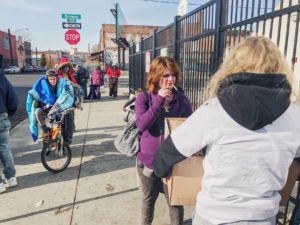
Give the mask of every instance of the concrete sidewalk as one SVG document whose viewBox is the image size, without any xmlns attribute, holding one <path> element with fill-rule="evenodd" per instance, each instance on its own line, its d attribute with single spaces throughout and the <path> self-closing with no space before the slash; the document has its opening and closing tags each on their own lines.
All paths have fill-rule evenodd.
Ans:
<svg viewBox="0 0 300 225">
<path fill-rule="evenodd" d="M 18 184 L 16 188 L 7 189 L 6 193 L 0 195 L 0 224 L 11 225 L 100 225 L 115 225 L 140 224 L 141 195 L 136 186 L 135 159 L 120 154 L 115 150 L 113 142 L 124 126 L 122 106 L 127 99 L 122 93 L 128 92 L 128 88 L 119 88 L 120 97 L 115 100 L 107 97 L 107 88 L 101 101 L 86 102 L 82 111 L 76 110 L 76 129 L 72 146 L 73 157 L 69 168 L 58 174 L 53 174 L 45 170 L 41 163 L 40 157 L 41 149 L 41 142 L 33 143 L 26 120 L 12 130 L 10 142 L 13 150 L 17 173 Z M 160 195 L 155 210 L 154 225 L 162 225 L 169 224 L 168 209 L 164 196 Z M 186 207 L 184 225 L 191 224 L 192 207 Z"/>
</svg>

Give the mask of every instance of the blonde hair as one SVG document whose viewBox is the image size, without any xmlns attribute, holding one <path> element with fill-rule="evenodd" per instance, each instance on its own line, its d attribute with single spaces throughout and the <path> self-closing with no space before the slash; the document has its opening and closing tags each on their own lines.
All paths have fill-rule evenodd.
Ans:
<svg viewBox="0 0 300 225">
<path fill-rule="evenodd" d="M 160 88 L 159 84 L 162 76 L 163 76 L 166 69 L 167 69 L 174 73 L 176 78 L 174 86 L 175 85 L 176 87 L 180 83 L 182 75 L 178 65 L 175 60 L 169 57 L 167 57 L 157 56 L 152 62 L 150 66 L 150 69 L 148 74 L 147 77 L 146 87 L 149 92 L 152 92 L 157 93 Z"/>
<path fill-rule="evenodd" d="M 295 84 L 292 72 L 289 67 L 286 60 L 276 45 L 269 39 L 265 37 L 249 37 L 242 42 L 233 49 L 226 58 L 220 68 L 212 77 L 207 86 L 207 92 L 210 99 L 216 96 L 221 83 L 224 80 L 231 75 L 236 73 L 247 72 L 262 75 L 273 73 L 276 74 L 281 74 L 285 75 L 288 82 L 292 88 L 291 99 L 295 99 L 297 96 L 295 89 Z"/>
</svg>

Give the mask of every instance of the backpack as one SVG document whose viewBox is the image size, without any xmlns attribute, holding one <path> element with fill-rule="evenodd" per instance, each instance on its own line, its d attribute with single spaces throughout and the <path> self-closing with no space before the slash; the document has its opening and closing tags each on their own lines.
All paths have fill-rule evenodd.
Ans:
<svg viewBox="0 0 300 225">
<path fill-rule="evenodd" d="M 117 150 L 121 153 L 125 154 L 125 155 L 130 157 L 135 156 L 138 152 L 140 148 L 139 142 L 140 140 L 141 133 L 138 129 L 136 125 L 135 116 L 132 116 L 131 118 L 126 125 L 121 134 L 118 135 L 114 142 L 114 144 Z M 149 97 L 147 93 L 145 91 L 145 96 Z M 148 103 L 150 106 L 150 102 L 148 99 Z"/>
<path fill-rule="evenodd" d="M 86 85 L 87 81 L 89 77 L 87 74 L 86 70 L 84 68 L 80 67 L 76 74 L 76 76 L 78 84 L 82 85 Z"/>
</svg>

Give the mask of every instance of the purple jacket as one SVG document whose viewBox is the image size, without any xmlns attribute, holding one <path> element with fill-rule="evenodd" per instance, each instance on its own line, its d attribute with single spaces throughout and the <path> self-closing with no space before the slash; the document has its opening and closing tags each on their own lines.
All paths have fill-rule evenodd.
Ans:
<svg viewBox="0 0 300 225">
<path fill-rule="evenodd" d="M 156 94 L 152 93 L 148 93 L 147 97 L 144 93 L 138 95 L 135 105 L 135 109 L 136 123 L 138 128 L 142 133 L 140 141 L 140 150 L 137 156 L 138 160 L 142 162 L 146 167 L 153 169 L 152 162 L 156 153 L 158 146 L 162 142 L 163 138 L 163 131 L 164 117 L 189 117 L 192 113 L 192 108 L 190 103 L 188 99 L 182 92 L 176 91 L 174 94 L 174 98 L 170 104 L 169 112 L 165 113 L 163 109 L 164 98 Z M 150 108 L 149 105 L 149 100 L 150 102 Z"/>
<path fill-rule="evenodd" d="M 102 71 L 95 69 L 92 74 L 91 77 L 91 81 L 92 85 L 101 86 L 103 86 L 104 82 L 104 76 L 102 72 Z"/>
</svg>

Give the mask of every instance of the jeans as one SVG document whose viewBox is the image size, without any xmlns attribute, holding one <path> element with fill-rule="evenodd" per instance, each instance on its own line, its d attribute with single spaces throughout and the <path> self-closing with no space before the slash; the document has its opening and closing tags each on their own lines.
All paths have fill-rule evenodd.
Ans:
<svg viewBox="0 0 300 225">
<path fill-rule="evenodd" d="M 43 109 L 40 108 L 38 108 L 35 110 L 35 114 L 38 124 L 41 126 L 45 126 L 46 124 L 45 119 L 47 115 L 47 111 L 46 113 Z"/>
<path fill-rule="evenodd" d="M 74 121 L 75 119 L 75 115 L 74 111 L 70 111 L 64 115 L 64 118 L 61 125 L 62 133 L 61 132 L 64 142 L 70 145 L 72 143 L 74 131 L 75 131 L 75 125 Z"/>
<path fill-rule="evenodd" d="M 118 78 L 109 78 L 109 86 L 110 88 L 109 92 L 109 96 L 112 96 L 117 97 L 118 87 Z"/>
<path fill-rule="evenodd" d="M 275 225 L 276 223 L 276 216 L 269 218 L 265 220 L 255 220 L 239 221 L 228 223 L 215 224 L 211 223 L 208 221 L 202 218 L 195 212 L 193 214 L 193 220 L 192 224 L 195 225 Z"/>
<path fill-rule="evenodd" d="M 11 128 L 11 123 L 8 118 L 8 116 L 4 114 L 0 114 L 0 158 L 4 168 L 3 174 L 4 173 L 6 179 L 10 179 L 11 177 L 15 177 L 16 172 L 13 159 L 12 153 L 9 144 L 8 145 L 10 126 Z"/>
<path fill-rule="evenodd" d="M 153 220 L 154 213 L 155 203 L 161 190 L 161 178 L 156 177 L 153 173 L 151 177 L 148 177 L 143 174 L 143 170 L 144 166 L 141 162 L 137 161 L 137 172 L 141 183 L 142 189 L 141 187 L 142 193 L 142 225 L 151 225 Z M 173 225 L 182 225 L 183 223 L 183 219 L 184 213 L 183 206 L 170 206 L 169 204 L 169 214 L 171 222 L 170 224 Z M 165 185 L 164 187 L 164 192 L 166 193 L 165 196 L 168 202 L 167 189 Z"/>
<path fill-rule="evenodd" d="M 294 216 L 293 223 L 290 225 L 299 225 L 300 223 L 300 204 L 298 205 L 297 206 L 294 210 L 295 210 L 295 215 Z"/>
<path fill-rule="evenodd" d="M 85 84 L 81 84 L 83 85 L 80 85 L 84 93 L 84 99 L 87 99 L 87 85 Z"/>
</svg>

